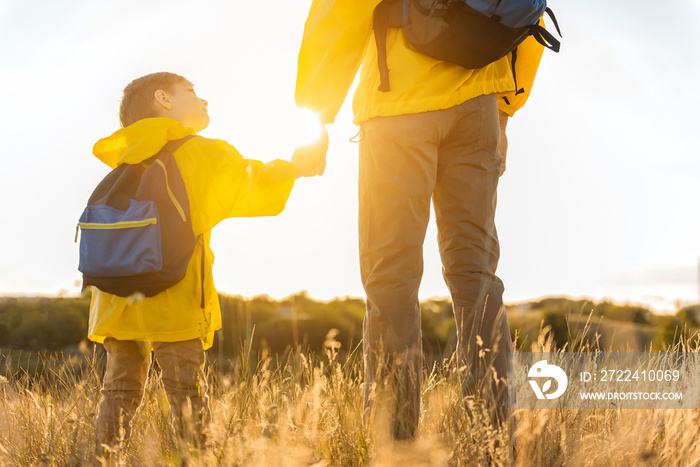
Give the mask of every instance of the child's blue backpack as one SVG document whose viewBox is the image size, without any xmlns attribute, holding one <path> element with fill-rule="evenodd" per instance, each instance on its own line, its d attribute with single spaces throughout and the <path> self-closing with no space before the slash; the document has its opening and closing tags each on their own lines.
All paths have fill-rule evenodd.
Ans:
<svg viewBox="0 0 700 467">
<path fill-rule="evenodd" d="M 83 272 L 83 287 L 92 285 L 105 292 L 124 297 L 139 293 L 149 298 L 183 280 L 197 241 L 192 229 L 189 201 L 184 183 L 173 154 L 183 143 L 194 136 L 187 137 L 169 142 L 154 156 L 138 164 L 123 164 L 114 169 L 101 181 L 92 194 L 78 224 L 81 229 L 79 271 Z"/>
<path fill-rule="evenodd" d="M 559 52 L 560 42 L 538 23 L 544 12 L 548 13 L 560 35 L 559 27 L 553 14 L 546 4 L 546 0 L 385 0 L 376 7 L 374 14 L 374 27 L 381 82 L 379 90 L 384 92 L 389 91 L 389 71 L 386 58 L 386 36 L 388 27 L 401 27 L 408 42 L 418 51 L 433 58 L 454 63 L 469 69 L 481 68 L 503 57 L 511 51 L 515 52 L 516 47 L 530 35 L 547 48 Z"/>
</svg>

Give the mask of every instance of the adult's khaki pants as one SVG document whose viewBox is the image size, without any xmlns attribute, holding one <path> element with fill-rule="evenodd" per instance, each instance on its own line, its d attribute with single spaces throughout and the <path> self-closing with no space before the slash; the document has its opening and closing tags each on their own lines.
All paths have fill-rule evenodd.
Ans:
<svg viewBox="0 0 700 467">
<path fill-rule="evenodd" d="M 210 416 L 208 401 L 206 378 L 204 372 L 205 354 L 200 339 L 177 342 L 155 342 L 151 343 L 107 338 L 104 343 L 107 354 L 107 365 L 103 383 L 102 394 L 96 421 L 96 459 L 111 457 L 110 451 L 107 447 L 114 449 L 121 440 L 128 439 L 131 429 L 131 420 L 142 401 L 150 363 L 150 346 L 154 351 L 155 357 L 161 370 L 161 377 L 173 416 L 173 423 L 179 440 L 198 443 L 202 434 L 203 425 L 207 422 Z"/>
<path fill-rule="evenodd" d="M 512 344 L 502 299 L 503 285 L 495 273 L 499 256 L 499 246 L 494 220 L 501 157 L 499 151 L 499 124 L 496 95 L 476 97 L 449 109 L 406 115 L 374 118 L 361 124 L 359 187 L 359 242 L 361 275 L 367 298 L 367 308 L 364 320 L 365 416 L 373 419 L 380 385 L 392 394 L 389 411 L 394 438 L 400 439 L 414 437 L 420 413 L 420 391 L 422 362 L 420 310 L 418 292 L 423 270 L 423 244 L 430 213 L 431 197 L 434 205 L 444 277 L 451 294 L 457 326 L 457 363 L 462 372 L 463 394 L 491 399 L 494 419 L 501 420 L 508 417 L 508 400 L 505 383 Z M 495 382 L 490 368 L 495 369 L 500 382 Z"/>
</svg>

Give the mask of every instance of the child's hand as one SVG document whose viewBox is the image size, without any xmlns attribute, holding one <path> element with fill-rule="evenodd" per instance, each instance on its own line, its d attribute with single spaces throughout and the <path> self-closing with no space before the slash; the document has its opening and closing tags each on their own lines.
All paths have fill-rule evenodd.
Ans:
<svg viewBox="0 0 700 467">
<path fill-rule="evenodd" d="M 292 157 L 292 161 L 295 165 L 296 171 L 296 178 L 303 177 L 309 177 L 317 175 L 323 175 L 326 163 L 326 155 L 329 144 L 329 139 L 325 126 L 322 126 L 321 134 L 316 141 L 308 145 L 300 146 L 296 148 Z"/>
</svg>

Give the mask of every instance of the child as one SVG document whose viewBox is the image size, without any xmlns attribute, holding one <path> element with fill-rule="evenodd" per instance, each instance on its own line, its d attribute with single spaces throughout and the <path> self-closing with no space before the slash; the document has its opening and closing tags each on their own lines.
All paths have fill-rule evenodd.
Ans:
<svg viewBox="0 0 700 467">
<path fill-rule="evenodd" d="M 174 155 L 188 193 L 193 230 L 198 241 L 183 280 L 157 295 L 139 300 L 113 295 L 93 288 L 89 324 L 89 339 L 104 344 L 107 354 L 107 365 L 96 424 L 96 456 L 98 460 L 113 452 L 121 440 L 129 437 L 131 420 L 142 399 L 153 349 L 162 373 L 162 379 L 173 414 L 176 431 L 181 438 L 199 441 L 209 414 L 206 378 L 204 374 L 205 350 L 212 345 L 214 332 L 221 327 L 220 307 L 212 276 L 213 254 L 209 247 L 211 229 L 225 218 L 244 216 L 272 216 L 282 212 L 296 178 L 323 173 L 327 140 L 295 150 L 291 162 L 276 160 L 267 164 L 243 158 L 234 147 L 221 140 L 198 137 L 190 139 L 175 151 Z M 197 96 L 191 83 L 179 75 L 162 71 L 133 80 L 124 90 L 119 112 L 121 130 L 97 142 L 93 149 L 93 154 L 113 169 L 121 164 L 138 164 L 156 154 L 167 142 L 195 134 L 208 127 L 207 101 Z"/>
</svg>

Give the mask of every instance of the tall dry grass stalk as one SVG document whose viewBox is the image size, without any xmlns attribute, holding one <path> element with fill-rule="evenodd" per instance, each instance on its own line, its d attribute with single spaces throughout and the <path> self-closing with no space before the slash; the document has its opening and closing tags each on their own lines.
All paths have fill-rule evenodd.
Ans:
<svg viewBox="0 0 700 467">
<path fill-rule="evenodd" d="M 391 442 L 387 420 L 377 420 L 372 430 L 362 429 L 362 367 L 357 348 L 341 359 L 333 333 L 328 335 L 325 355 L 311 355 L 295 350 L 280 356 L 252 355 L 248 347 L 235 360 L 214 362 L 209 368 L 212 421 L 207 444 L 199 448 L 181 446 L 174 437 L 168 406 L 157 370 L 150 376 L 144 401 L 134 420 L 132 437 L 119 454 L 120 465 L 349 466 L 443 466 L 510 465 L 506 432 L 490 426 L 487 410 L 470 401 L 464 409 L 453 361 L 447 360 L 426 367 L 423 380 L 421 424 L 415 442 Z M 521 410 L 516 412 L 517 466 L 679 465 L 684 466 L 700 465 L 700 410 Z M 93 465 L 94 421 L 100 394 L 102 368 L 98 359 L 44 355 L 40 373 L 32 376 L 20 373 L 0 378 L 0 465 Z M 544 334 L 537 350 L 552 350 Z M 699 352 L 697 345 L 684 351 Z"/>
</svg>

